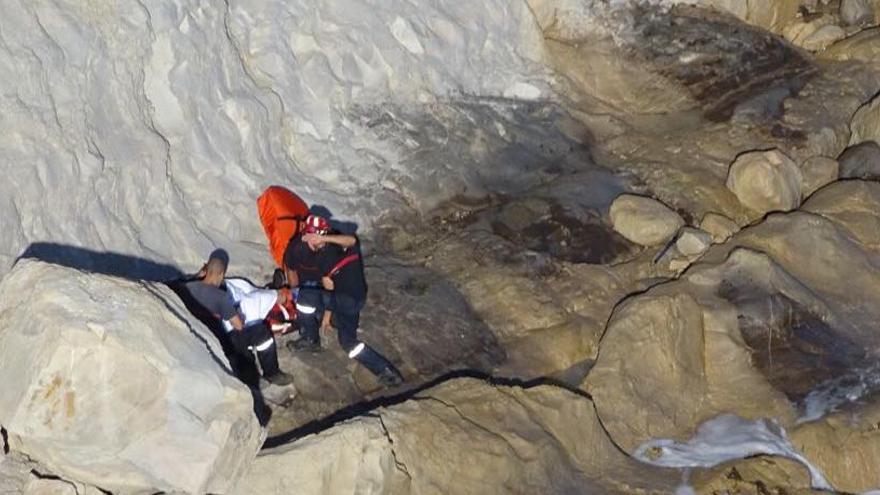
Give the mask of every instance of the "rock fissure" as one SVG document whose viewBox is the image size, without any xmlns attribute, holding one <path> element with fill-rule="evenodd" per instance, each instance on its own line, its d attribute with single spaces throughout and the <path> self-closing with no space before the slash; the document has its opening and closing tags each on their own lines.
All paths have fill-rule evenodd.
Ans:
<svg viewBox="0 0 880 495">
<path fill-rule="evenodd" d="M 395 464 L 396 469 L 402 472 L 406 477 L 411 479 L 412 477 L 405 463 L 401 460 L 399 455 L 395 450 L 394 445 L 394 441 L 387 427 L 380 411 L 377 411 L 374 416 L 378 419 L 383 432 L 387 439 L 390 446 L 391 453 Z"/>
</svg>

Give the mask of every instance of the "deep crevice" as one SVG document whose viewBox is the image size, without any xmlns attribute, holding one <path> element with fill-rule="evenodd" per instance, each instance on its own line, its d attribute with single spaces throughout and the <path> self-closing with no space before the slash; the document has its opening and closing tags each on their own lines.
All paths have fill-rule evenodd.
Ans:
<svg viewBox="0 0 880 495">
<path fill-rule="evenodd" d="M 10 449 L 8 438 L 8 432 L 4 427 L 0 426 L 0 439 L 2 439 L 2 443 L 3 451 L 4 455 L 9 455 Z"/>
<path fill-rule="evenodd" d="M 385 396 L 347 406 L 323 418 L 312 421 L 287 432 L 267 438 L 263 445 L 263 449 L 273 448 L 290 443 L 306 436 L 323 432 L 344 421 L 373 413 L 377 408 L 393 406 L 414 398 L 422 392 L 448 381 L 461 378 L 471 378 L 481 380 L 493 386 L 519 387 L 525 389 L 533 388 L 539 386 L 550 386 L 562 389 L 592 401 L 592 396 L 584 391 L 570 386 L 558 380 L 547 377 L 542 377 L 526 380 L 513 377 L 498 377 L 481 371 L 469 369 L 462 369 L 449 372 L 414 388 L 392 396 Z"/>
</svg>

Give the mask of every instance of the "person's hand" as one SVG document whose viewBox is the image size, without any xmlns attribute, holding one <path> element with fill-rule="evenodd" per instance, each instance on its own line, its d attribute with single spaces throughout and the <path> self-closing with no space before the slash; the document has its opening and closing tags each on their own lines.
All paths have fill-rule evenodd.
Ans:
<svg viewBox="0 0 880 495">
<path fill-rule="evenodd" d="M 291 293 L 290 289 L 279 289 L 277 292 L 277 298 L 276 302 L 280 305 L 284 305 L 288 303 L 291 299 Z"/>
<path fill-rule="evenodd" d="M 322 285 L 326 291 L 333 291 L 335 287 L 335 285 L 332 279 L 333 278 L 328 277 L 324 276 L 326 277 L 322 277 Z"/>
</svg>

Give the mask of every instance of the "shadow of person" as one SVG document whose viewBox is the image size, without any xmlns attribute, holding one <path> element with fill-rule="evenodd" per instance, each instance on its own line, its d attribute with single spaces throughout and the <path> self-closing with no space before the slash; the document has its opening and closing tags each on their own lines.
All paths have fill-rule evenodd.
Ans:
<svg viewBox="0 0 880 495">
<path fill-rule="evenodd" d="M 357 223 L 350 221 L 344 221 L 334 218 L 333 214 L 325 205 L 314 204 L 310 209 L 310 213 L 323 217 L 328 220 L 333 229 L 341 233 L 351 235 L 355 235 L 359 227 Z"/>
</svg>

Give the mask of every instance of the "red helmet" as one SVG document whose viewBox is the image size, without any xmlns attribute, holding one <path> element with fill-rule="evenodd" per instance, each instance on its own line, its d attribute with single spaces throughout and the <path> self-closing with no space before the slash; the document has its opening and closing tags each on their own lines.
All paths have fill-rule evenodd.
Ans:
<svg viewBox="0 0 880 495">
<path fill-rule="evenodd" d="M 304 229 L 304 233 L 317 234 L 326 234 L 330 229 L 330 224 L 325 218 L 315 215 L 309 215 L 306 219 Z"/>
</svg>

